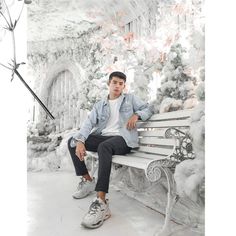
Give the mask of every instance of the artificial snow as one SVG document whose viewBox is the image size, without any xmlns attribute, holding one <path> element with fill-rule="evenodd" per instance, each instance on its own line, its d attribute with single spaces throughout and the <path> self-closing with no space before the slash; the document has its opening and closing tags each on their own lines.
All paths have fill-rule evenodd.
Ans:
<svg viewBox="0 0 236 236">
<path fill-rule="evenodd" d="M 205 101 L 205 83 L 203 82 L 201 83 L 200 83 L 196 90 L 196 95 L 199 101 Z"/>
<path fill-rule="evenodd" d="M 110 235 L 117 236 L 125 235 L 134 236 L 154 236 L 155 233 L 160 231 L 164 222 L 164 216 L 161 214 L 146 207 L 135 200 L 115 190 L 111 186 L 108 196 L 112 215 L 100 228 L 92 230 L 84 228 L 80 225 L 82 218 L 87 211 L 95 195 L 95 192 L 86 198 L 79 200 L 73 199 L 71 195 L 75 190 L 78 183 L 79 179 L 73 172 L 50 172 L 45 173 L 40 172 L 36 173 L 29 172 L 28 177 L 28 236 L 50 236 L 55 235 L 62 236 L 66 235 L 73 236 L 84 236 L 101 235 L 106 236 Z M 187 227 L 171 222 L 171 230 L 173 230 L 175 236 L 202 236 L 204 235 L 191 230 Z"/>
<path fill-rule="evenodd" d="M 176 110 L 180 110 L 182 108 L 182 104 L 183 104 L 182 100 L 175 100 L 177 99 L 166 97 L 168 98 L 165 98 L 162 102 L 160 106 L 160 113 L 162 113 Z"/>
<path fill-rule="evenodd" d="M 195 98 L 188 98 L 188 99 L 184 101 L 183 105 L 183 109 L 191 109 L 195 107 L 196 107 L 197 103 L 198 105 L 198 100 Z"/>
<path fill-rule="evenodd" d="M 187 196 L 193 201 L 203 205 L 204 193 L 201 192 L 204 191 L 205 163 L 205 102 L 200 102 L 195 108 L 192 114 L 191 119 L 190 134 L 193 139 L 192 143 L 193 145 L 193 149 L 195 153 L 195 160 L 186 160 L 177 165 L 174 176 L 176 182 L 178 194 L 183 197 L 183 196 Z"/>
</svg>

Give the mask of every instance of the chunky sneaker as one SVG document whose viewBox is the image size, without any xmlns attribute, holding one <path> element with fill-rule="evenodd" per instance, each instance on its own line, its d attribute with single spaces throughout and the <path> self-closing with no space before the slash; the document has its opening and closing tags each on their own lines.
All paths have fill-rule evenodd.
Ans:
<svg viewBox="0 0 236 236">
<path fill-rule="evenodd" d="M 84 198 L 89 195 L 89 194 L 95 190 L 95 179 L 94 177 L 92 181 L 89 181 L 82 177 L 81 180 L 81 181 L 78 185 L 77 190 L 72 196 L 73 198 L 78 199 Z"/>
<path fill-rule="evenodd" d="M 90 228 L 97 228 L 101 226 L 103 224 L 104 220 L 108 219 L 111 215 L 111 213 L 109 207 L 108 200 L 106 200 L 106 203 L 102 200 L 99 198 L 95 198 L 90 207 L 88 212 L 84 217 L 81 224 L 82 225 L 85 227 Z"/>
</svg>

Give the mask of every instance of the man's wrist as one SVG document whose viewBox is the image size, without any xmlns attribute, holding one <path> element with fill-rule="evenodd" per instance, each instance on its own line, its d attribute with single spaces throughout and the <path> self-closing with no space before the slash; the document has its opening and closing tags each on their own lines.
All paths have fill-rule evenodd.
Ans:
<svg viewBox="0 0 236 236">
<path fill-rule="evenodd" d="M 79 143 L 85 144 L 84 143 L 81 139 L 77 139 L 73 138 L 75 144 L 77 145 Z"/>
<path fill-rule="evenodd" d="M 83 145 L 85 144 L 81 141 L 77 141 L 76 144 L 76 145 L 80 144 L 84 144 Z"/>
<path fill-rule="evenodd" d="M 139 115 L 136 113 L 133 114 L 137 116 L 137 119 L 141 119 L 140 115 Z"/>
</svg>

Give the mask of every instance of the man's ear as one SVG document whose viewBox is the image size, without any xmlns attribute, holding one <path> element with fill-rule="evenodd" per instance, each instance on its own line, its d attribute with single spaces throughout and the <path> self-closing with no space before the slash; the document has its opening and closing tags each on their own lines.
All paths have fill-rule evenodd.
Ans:
<svg viewBox="0 0 236 236">
<path fill-rule="evenodd" d="M 108 87 L 109 86 L 111 81 L 109 79 L 107 82 Z"/>
</svg>

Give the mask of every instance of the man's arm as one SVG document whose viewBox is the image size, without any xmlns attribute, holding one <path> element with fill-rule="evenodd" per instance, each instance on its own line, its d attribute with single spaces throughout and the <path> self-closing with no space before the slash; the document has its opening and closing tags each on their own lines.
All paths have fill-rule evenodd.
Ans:
<svg viewBox="0 0 236 236">
<path fill-rule="evenodd" d="M 76 154 L 81 161 L 84 161 L 84 156 L 86 156 L 85 140 L 86 140 L 90 133 L 97 123 L 97 116 L 96 103 L 88 117 L 83 124 L 81 130 L 80 128 L 79 132 L 74 135 L 70 145 L 72 146 L 76 146 Z"/>
<path fill-rule="evenodd" d="M 133 114 L 129 119 L 126 126 L 128 130 L 130 130 L 136 127 L 136 124 L 139 118 L 140 117 L 136 114 Z"/>
<path fill-rule="evenodd" d="M 152 116 L 153 112 L 152 108 L 149 105 L 149 104 L 143 101 L 138 97 L 134 95 L 133 96 L 133 104 L 134 112 L 140 119 L 144 121 L 148 119 Z"/>
<path fill-rule="evenodd" d="M 89 135 L 92 129 L 96 126 L 97 122 L 97 113 L 96 104 L 95 104 L 87 119 L 86 119 L 81 128 L 74 136 L 73 134 L 73 139 L 76 141 L 81 141 L 83 144 Z"/>
<path fill-rule="evenodd" d="M 153 113 L 153 112 L 150 106 L 139 98 L 133 95 L 132 94 L 134 114 L 130 117 L 128 121 L 126 126 L 128 130 L 130 130 L 136 127 L 136 122 L 137 124 L 138 119 L 142 119 L 144 121 L 151 117 L 151 116 Z"/>
<path fill-rule="evenodd" d="M 76 145 L 76 150 L 75 152 L 77 157 L 82 161 L 84 161 L 84 156 L 86 156 L 86 151 L 85 144 L 83 142 L 79 141 L 78 141 Z"/>
</svg>

